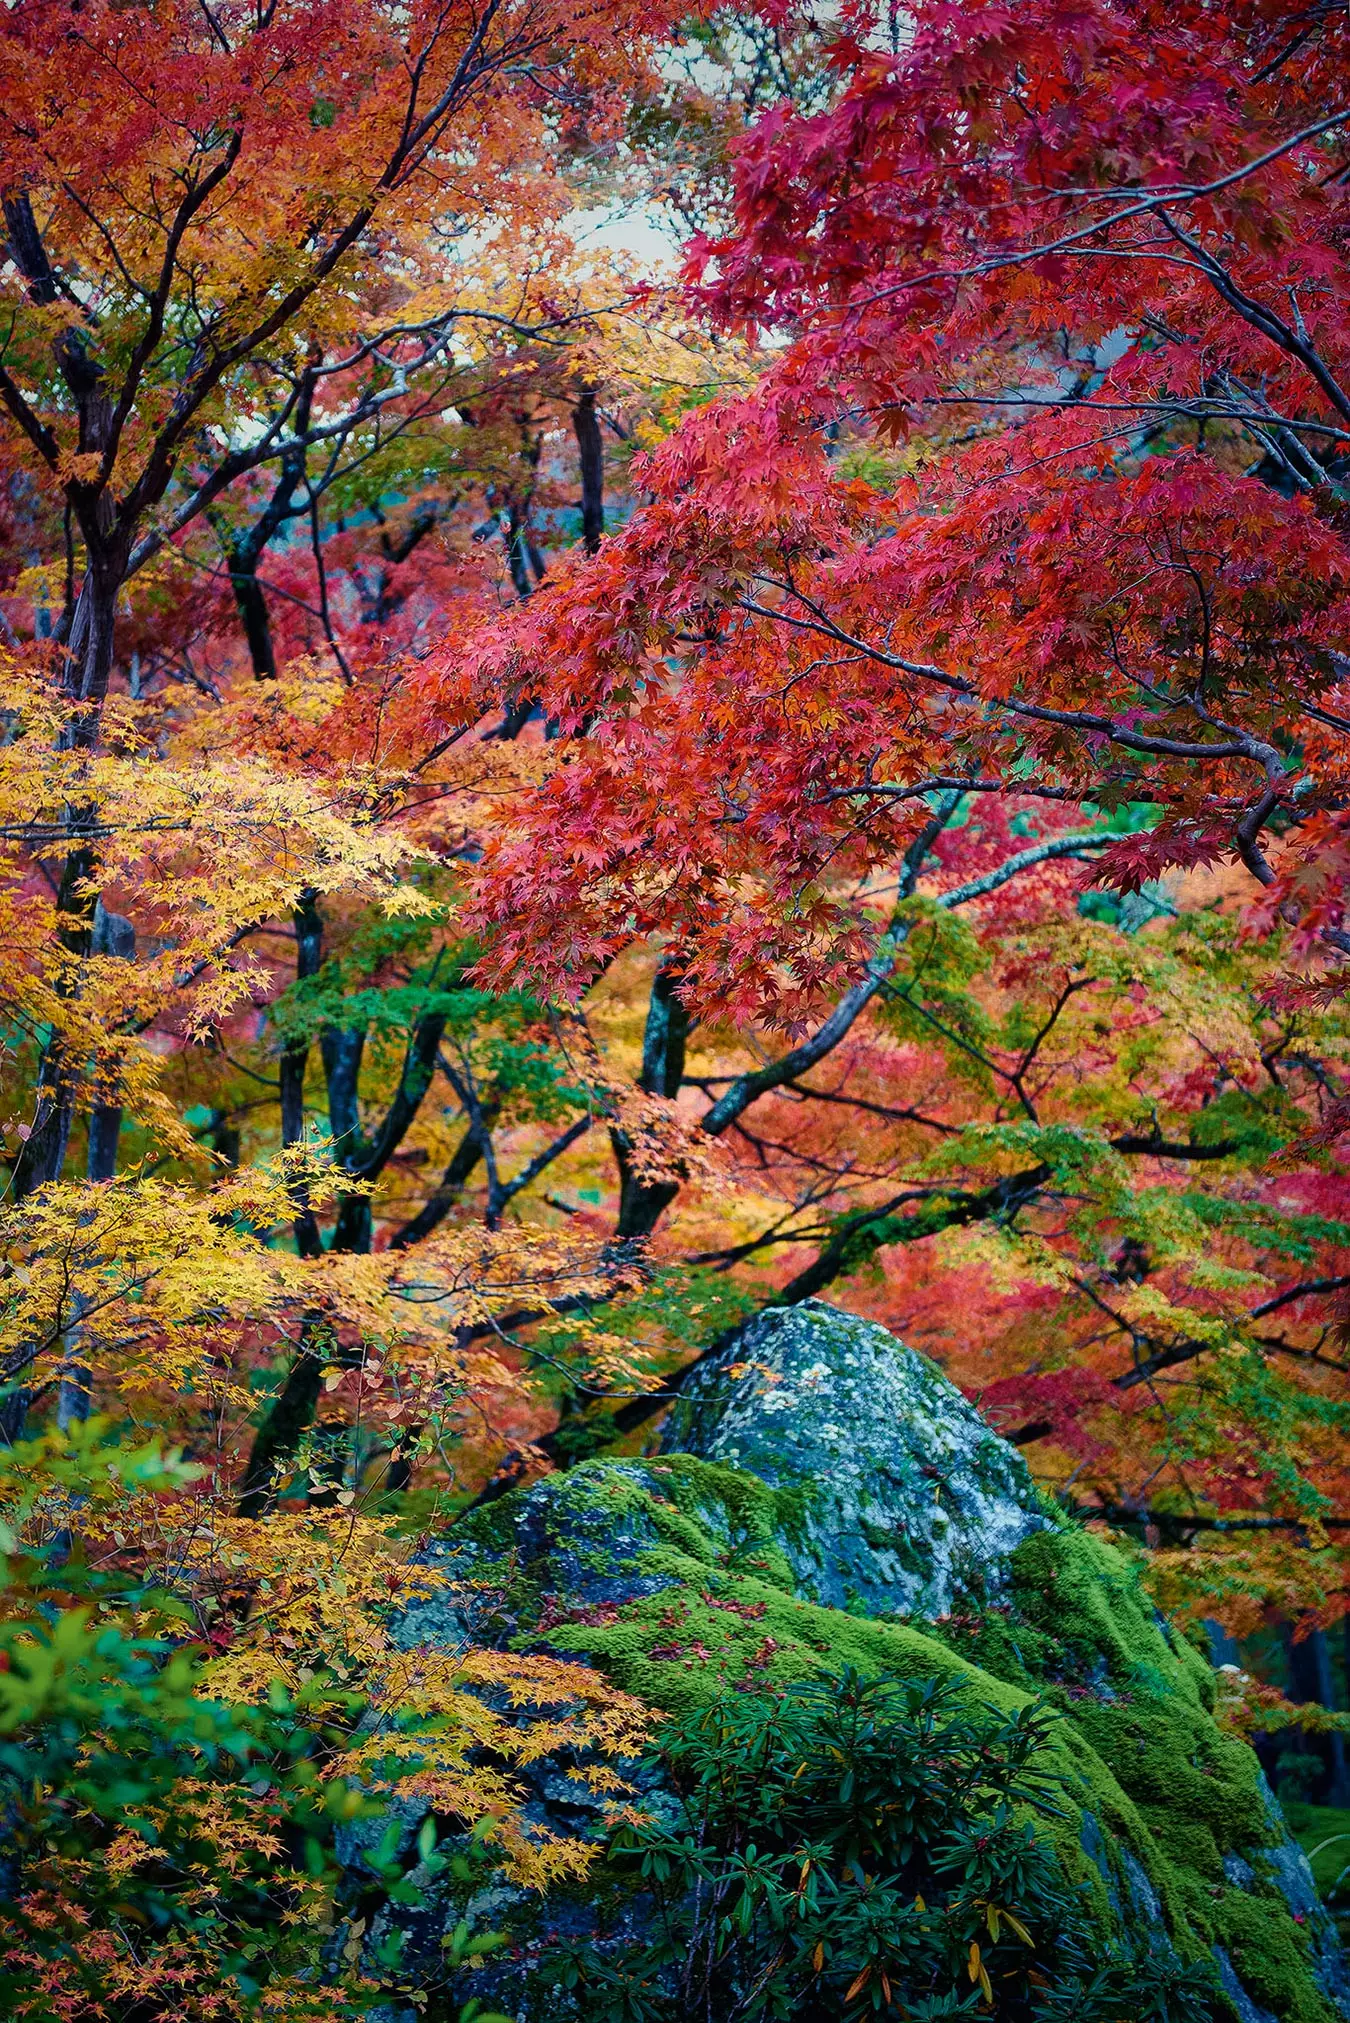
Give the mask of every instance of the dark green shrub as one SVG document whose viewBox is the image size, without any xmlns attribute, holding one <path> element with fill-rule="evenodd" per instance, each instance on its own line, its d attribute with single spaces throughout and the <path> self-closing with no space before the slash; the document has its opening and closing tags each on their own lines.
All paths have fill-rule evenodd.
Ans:
<svg viewBox="0 0 1350 2023">
<path fill-rule="evenodd" d="M 808 2023 L 886 2015 L 916 2019 L 987 2016 L 1013 2023 L 1200 2023 L 1210 2015 L 1211 1972 L 1179 1962 L 1155 1932 L 1129 1950 L 1100 1931 L 1084 1886 L 1070 1883 L 1053 1854 L 1043 1823 L 1059 1809 L 1053 1784 L 1036 1766 L 1051 1715 L 1034 1707 L 1005 1716 L 933 1681 L 868 1681 L 847 1672 L 758 1697 L 732 1691 L 664 1733 L 660 1759 L 675 1794 L 662 1815 L 621 1827 L 610 1849 L 621 1869 L 654 1901 L 658 1938 L 621 1958 L 598 1949 L 572 1963 L 563 1978 L 585 1989 L 588 2017 L 615 2019 L 788 2019 Z"/>
</svg>

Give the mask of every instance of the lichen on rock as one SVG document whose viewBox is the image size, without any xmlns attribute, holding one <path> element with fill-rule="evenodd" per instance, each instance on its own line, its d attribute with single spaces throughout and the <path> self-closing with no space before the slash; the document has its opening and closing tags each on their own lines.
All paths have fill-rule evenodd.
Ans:
<svg viewBox="0 0 1350 2023">
<path fill-rule="evenodd" d="M 1044 1523 L 1024 1463 L 929 1360 L 901 1345 L 883 1328 L 812 1300 L 796 1308 L 768 1310 L 742 1330 L 728 1356 L 700 1371 L 670 1415 L 662 1447 L 733 1465 L 796 1495 L 800 1521 L 785 1545 L 800 1592 L 831 1607 L 931 1617 L 948 1613 L 962 1601 L 982 1602 L 1002 1591 L 1012 1550 Z"/>
</svg>

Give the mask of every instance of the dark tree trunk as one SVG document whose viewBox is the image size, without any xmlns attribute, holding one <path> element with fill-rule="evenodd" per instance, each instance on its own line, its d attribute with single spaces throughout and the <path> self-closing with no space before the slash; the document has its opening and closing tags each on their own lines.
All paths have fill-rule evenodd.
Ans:
<svg viewBox="0 0 1350 2023">
<path fill-rule="evenodd" d="M 212 1111 L 209 1132 L 209 1141 L 216 1156 L 229 1166 L 238 1167 L 241 1145 L 241 1132 L 231 1119 L 230 1113 L 218 1109 Z"/>
<path fill-rule="evenodd" d="M 115 1174 L 123 1111 L 117 1092 L 115 1070 L 104 1087 L 100 1088 L 90 1115 L 86 1172 L 90 1182 L 110 1181 Z M 136 949 L 136 932 L 131 920 L 107 910 L 100 899 L 95 908 L 91 941 L 91 953 L 134 962 Z"/>
<path fill-rule="evenodd" d="M 376 1180 L 413 1121 L 433 1073 L 445 1020 L 442 1014 L 420 1020 L 410 1039 L 402 1077 L 380 1130 L 368 1141 L 362 1131 L 359 1110 L 359 1083 L 366 1037 L 365 1026 L 327 1026 L 320 1036 L 335 1162 L 360 1180 Z M 294 1453 L 313 1419 L 319 1396 L 319 1358 L 312 1343 L 316 1324 L 306 1323 L 300 1347 L 284 1384 L 256 1436 L 245 1475 L 240 1504 L 241 1514 L 259 1517 L 267 1507 L 278 1472 Z M 335 1252 L 369 1253 L 372 1239 L 372 1216 L 369 1195 L 352 1193 L 341 1196 L 330 1248 Z M 298 944 L 318 969 L 318 938 L 308 926 L 302 934 L 297 916 Z M 315 1225 L 313 1255 L 323 1254 Z M 334 1358 L 341 1363 L 346 1352 L 335 1349 Z"/>
<path fill-rule="evenodd" d="M 572 411 L 572 422 L 579 449 L 582 507 L 582 529 L 583 543 L 588 554 L 596 554 L 604 532 L 604 478 L 603 447 L 594 389 L 583 391 Z"/>
<path fill-rule="evenodd" d="M 305 1135 L 304 1087 L 311 1046 L 308 1036 L 301 1037 L 285 1047 L 280 1055 L 279 1070 L 282 1143 L 287 1146 L 302 1143 Z M 300 896 L 293 918 L 297 947 L 296 982 L 315 977 L 322 964 L 323 921 L 317 905 L 317 893 L 307 888 Z M 297 1250 L 301 1256 L 316 1257 L 323 1253 L 317 1220 L 306 1199 L 298 1202 L 294 1223 Z"/>
<path fill-rule="evenodd" d="M 398 1443 L 389 1455 L 383 1490 L 388 1494 L 403 1494 L 410 1488 L 412 1482 L 414 1458 L 423 1429 L 420 1424 L 413 1424 L 407 1428 Z"/>
<path fill-rule="evenodd" d="M 68 514 L 77 518 L 88 560 L 65 640 L 63 682 L 68 699 L 81 706 L 61 734 L 68 749 L 91 749 L 96 743 L 113 663 L 117 599 L 130 555 L 130 527 L 117 528 L 115 502 L 102 469 L 94 478 L 67 486 Z M 75 1108 L 86 1068 L 56 1023 L 42 1053 L 31 1129 L 11 1172 L 10 1195 L 16 1201 L 58 1180 L 64 1168 Z M 61 945 L 79 962 L 88 957 L 94 939 L 97 810 L 85 805 L 69 812 L 70 841 L 58 889 Z M 89 356 L 86 329 L 74 324 L 55 338 L 54 355 L 78 410 L 78 454 L 97 458 L 112 445 L 113 403 L 103 390 L 104 368 Z M 3 209 L 11 250 L 35 301 L 54 302 L 60 292 L 26 195 L 7 198 Z M 63 1424 L 88 1412 L 88 1376 L 72 1352 L 58 1395 L 58 1416 Z M 0 1409 L 2 1435 L 11 1442 L 23 1436 L 29 1400 L 27 1388 L 18 1383 L 5 1392 Z M 90 1151 L 115 1165 L 117 1135 L 109 1116 L 91 1131 Z M 77 1340 L 81 1315 L 72 1314 L 72 1341 Z"/>
<path fill-rule="evenodd" d="M 256 1435 L 244 1475 L 239 1514 L 259 1518 L 272 1501 L 274 1473 L 294 1453 L 313 1416 L 320 1389 L 320 1361 L 314 1337 L 317 1323 L 308 1319 L 302 1323 L 300 1346 L 281 1390 L 270 1407 Z M 305 1036 L 282 1049 L 279 1066 L 282 1142 L 287 1146 L 304 1142 L 304 1085 L 311 1044 Z M 302 891 L 293 918 L 297 946 L 296 977 L 299 982 L 317 974 L 322 964 L 323 922 L 313 889 Z M 317 1219 L 306 1197 L 298 1196 L 293 1224 L 298 1254 L 316 1259 L 324 1253 Z"/>
<path fill-rule="evenodd" d="M 65 734 L 69 747 L 86 750 L 95 744 L 113 661 L 116 599 L 125 569 L 125 546 L 102 543 L 100 530 L 111 509 L 106 494 L 84 529 L 90 557 L 66 644 L 65 685 L 70 699 L 89 705 L 74 716 Z M 59 1029 L 47 1041 L 40 1068 L 33 1123 L 13 1169 L 10 1197 L 16 1200 L 59 1178 L 64 1167 L 76 1100 L 83 1074 L 83 1062 L 72 1058 Z M 63 864 L 57 903 L 66 923 L 59 932 L 63 947 L 77 958 L 88 957 L 92 944 L 95 903 L 88 890 L 97 870 L 97 853 L 92 839 L 97 811 L 85 806 L 71 811 L 71 845 Z M 90 397 L 81 424 L 81 447 L 87 438 L 96 447 L 107 424 L 106 399 Z"/>
<path fill-rule="evenodd" d="M 12 1169 L 11 1198 L 17 1201 L 60 1178 L 63 1171 L 82 1073 L 82 1063 L 75 1061 L 59 1029 L 52 1033 L 42 1053 L 32 1126 Z M 62 944 L 73 956 L 87 956 L 92 942 L 93 903 L 82 890 L 97 869 L 93 847 L 78 845 L 67 854 L 58 891 L 58 906 L 69 923 L 59 931 Z M 77 830 L 88 815 L 77 814 L 74 825 Z"/>
<path fill-rule="evenodd" d="M 682 1085 L 690 1024 L 688 1012 L 677 993 L 680 976 L 677 970 L 663 966 L 654 978 L 645 1027 L 640 1087 L 647 1093 L 674 1099 Z M 620 1174 L 620 1201 L 616 1235 L 621 1240 L 646 1239 L 679 1191 L 680 1180 L 653 1182 L 640 1178 L 634 1169 L 631 1142 L 616 1128 L 610 1135 Z"/>
<path fill-rule="evenodd" d="M 323 1362 L 311 1323 L 303 1325 L 301 1344 L 284 1382 L 256 1436 L 244 1476 L 239 1506 L 240 1516 L 256 1519 L 264 1515 L 274 1498 L 276 1474 L 295 1453 L 302 1438 L 311 1423 L 320 1394 Z"/>
<path fill-rule="evenodd" d="M 531 436 L 526 418 L 520 416 L 522 460 L 529 475 L 521 491 L 512 493 L 508 503 L 505 535 L 509 570 L 518 596 L 526 599 L 545 577 L 544 560 L 531 536 L 529 525 L 530 508 L 542 451 L 542 435 Z"/>
<path fill-rule="evenodd" d="M 365 1194 L 347 1194 L 341 1198 L 330 1245 L 334 1251 L 362 1255 L 370 1253 L 373 1239 L 373 1217 L 370 1197 Z"/>
<path fill-rule="evenodd" d="M 1286 1632 L 1285 1645 L 1289 1671 L 1290 1698 L 1302 1704 L 1315 1703 L 1335 1711 L 1337 1698 L 1329 1648 L 1326 1633 L 1318 1628 L 1297 1642 Z M 1325 1767 L 1320 1789 L 1314 1795 L 1320 1803 L 1341 1806 L 1350 1804 L 1350 1781 L 1346 1757 L 1345 1736 L 1336 1733 L 1307 1735 L 1302 1746 L 1308 1753 L 1320 1756 Z"/>
<path fill-rule="evenodd" d="M 327 1083 L 329 1112 L 335 1163 L 350 1170 L 359 1170 L 366 1152 L 360 1124 L 358 1092 L 366 1035 L 364 1027 L 325 1029 L 321 1042 Z M 363 1195 L 344 1195 L 340 1202 L 332 1239 L 334 1250 L 364 1254 L 370 1250 L 372 1230 L 369 1198 Z"/>
<path fill-rule="evenodd" d="M 64 1042 L 54 1034 L 44 1049 L 39 1070 L 34 1116 L 27 1139 L 22 1144 L 11 1171 L 10 1198 L 16 1202 L 59 1178 L 64 1167 L 74 1109 L 78 1077 L 71 1068 Z"/>
<path fill-rule="evenodd" d="M 390 1240 L 389 1249 L 402 1249 L 415 1244 L 431 1234 L 458 1200 L 469 1180 L 484 1156 L 486 1135 L 495 1123 L 500 1112 L 500 1102 L 484 1102 L 481 1122 L 469 1127 L 451 1157 L 438 1186 L 419 1214 L 397 1231 Z"/>
<path fill-rule="evenodd" d="M 259 545 L 247 537 L 231 545 L 227 552 L 231 585 L 249 653 L 252 670 L 256 679 L 275 679 L 277 672 L 274 643 L 265 593 L 258 575 Z"/>
<path fill-rule="evenodd" d="M 508 509 L 506 543 L 508 567 L 516 593 L 523 600 L 531 595 L 544 574 L 542 560 L 528 533 L 525 509 L 520 502 L 513 500 Z"/>
<path fill-rule="evenodd" d="M 305 509 L 294 504 L 294 495 L 306 472 L 306 451 L 292 446 L 281 458 L 278 479 L 273 494 L 252 526 L 230 533 L 215 515 L 210 515 L 225 554 L 233 592 L 256 680 L 275 679 L 277 672 L 274 641 L 264 585 L 258 574 L 259 563 L 278 530 Z M 302 439 L 309 426 L 319 358 L 315 353 L 303 377 L 296 403 L 293 434 Z"/>
<path fill-rule="evenodd" d="M 99 1102 L 91 1112 L 88 1143 L 87 1176 L 91 1182 L 111 1180 L 115 1174 L 123 1113 L 122 1104 L 114 1102 Z"/>
<path fill-rule="evenodd" d="M 51 304 L 57 300 L 58 286 L 33 212 L 30 198 L 25 194 L 5 196 L 3 203 L 3 212 L 10 251 L 16 265 L 27 280 L 29 297 L 37 303 Z"/>
</svg>

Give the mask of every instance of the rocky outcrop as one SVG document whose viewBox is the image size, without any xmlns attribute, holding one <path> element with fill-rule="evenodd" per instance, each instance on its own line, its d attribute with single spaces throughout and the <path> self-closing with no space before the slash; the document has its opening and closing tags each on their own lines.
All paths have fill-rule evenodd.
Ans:
<svg viewBox="0 0 1350 2023">
<path fill-rule="evenodd" d="M 742 1330 L 727 1358 L 700 1371 L 670 1415 L 661 1446 L 747 1471 L 771 1486 L 795 1493 L 799 1523 L 783 1542 L 798 1592 L 828 1606 L 932 1619 L 994 1600 L 1005 1589 L 1012 1551 L 1046 1523 L 1020 1455 L 996 1434 L 936 1367 L 878 1326 L 812 1300 L 796 1308 L 767 1311 Z"/>
<path fill-rule="evenodd" d="M 399 1641 L 446 1646 L 469 1638 L 583 1658 L 652 1706 L 679 1713 L 730 1687 L 751 1690 L 849 1664 L 868 1676 L 955 1678 L 988 1705 L 1007 1709 L 1043 1698 L 1059 1715 L 1045 1755 L 1064 1792 L 1063 1817 L 1050 1828 L 1064 1873 L 1090 1895 L 1104 1933 L 1132 1934 L 1216 1965 L 1215 2015 L 1229 2023 L 1328 2023 L 1350 2014 L 1343 1960 L 1301 1854 L 1289 1837 L 1250 1749 L 1216 1725 L 1210 1662 L 1156 1613 L 1121 1555 L 1044 1509 L 1020 1462 L 936 1369 L 879 1328 L 816 1304 L 756 1321 L 673 1413 L 660 1456 L 584 1463 L 476 1513 L 436 1542 L 429 1556 L 453 1586 L 408 1609 Z M 594 1903 L 515 1900 L 480 1890 L 429 1890 L 417 1915 L 385 1908 L 374 1922 L 386 1934 L 401 1918 L 414 1966 L 461 1919 L 510 1917 L 516 1949 L 463 1988 L 526 2019 L 566 2014 L 548 1967 L 552 1947 L 597 1920 Z M 599 1808 L 564 1765 L 542 1763 L 530 1773 L 530 1813 L 541 1824 L 599 1833 Z M 629 1899 L 607 1910 L 621 1939 L 641 1925 L 642 1905 Z"/>
</svg>

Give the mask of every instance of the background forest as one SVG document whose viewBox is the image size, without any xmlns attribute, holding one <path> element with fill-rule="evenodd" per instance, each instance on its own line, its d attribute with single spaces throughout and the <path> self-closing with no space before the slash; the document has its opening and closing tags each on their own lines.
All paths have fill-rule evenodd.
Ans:
<svg viewBox="0 0 1350 2023">
<path fill-rule="evenodd" d="M 418 1544 L 467 1509 L 594 1453 L 641 1454 L 685 1374 L 751 1314 L 817 1296 L 882 1322 L 939 1363 L 1074 1517 L 1129 1544 L 1159 1605 L 1208 1631 L 1235 1730 L 1253 1735 L 1289 1807 L 1350 1808 L 1343 1710 L 1350 1705 L 1350 921 L 1350 46 L 1344 9 L 1300 0 L 1034 0 L 685 9 L 612 0 L 18 0 L 0 12 L 0 1130 L 5 1258 L 0 1301 L 0 1760 L 10 1840 L 0 1944 L 5 2015 L 119 2019 L 366 2016 L 378 1991 L 335 1911 L 334 1834 L 396 1773 L 539 1886 L 588 1859 L 521 1824 L 510 1766 L 566 1731 L 615 1756 L 637 1747 L 642 1711 L 576 1665 L 475 1649 L 421 1663 L 389 1639 L 388 1608 L 426 1588 Z"/>
</svg>

